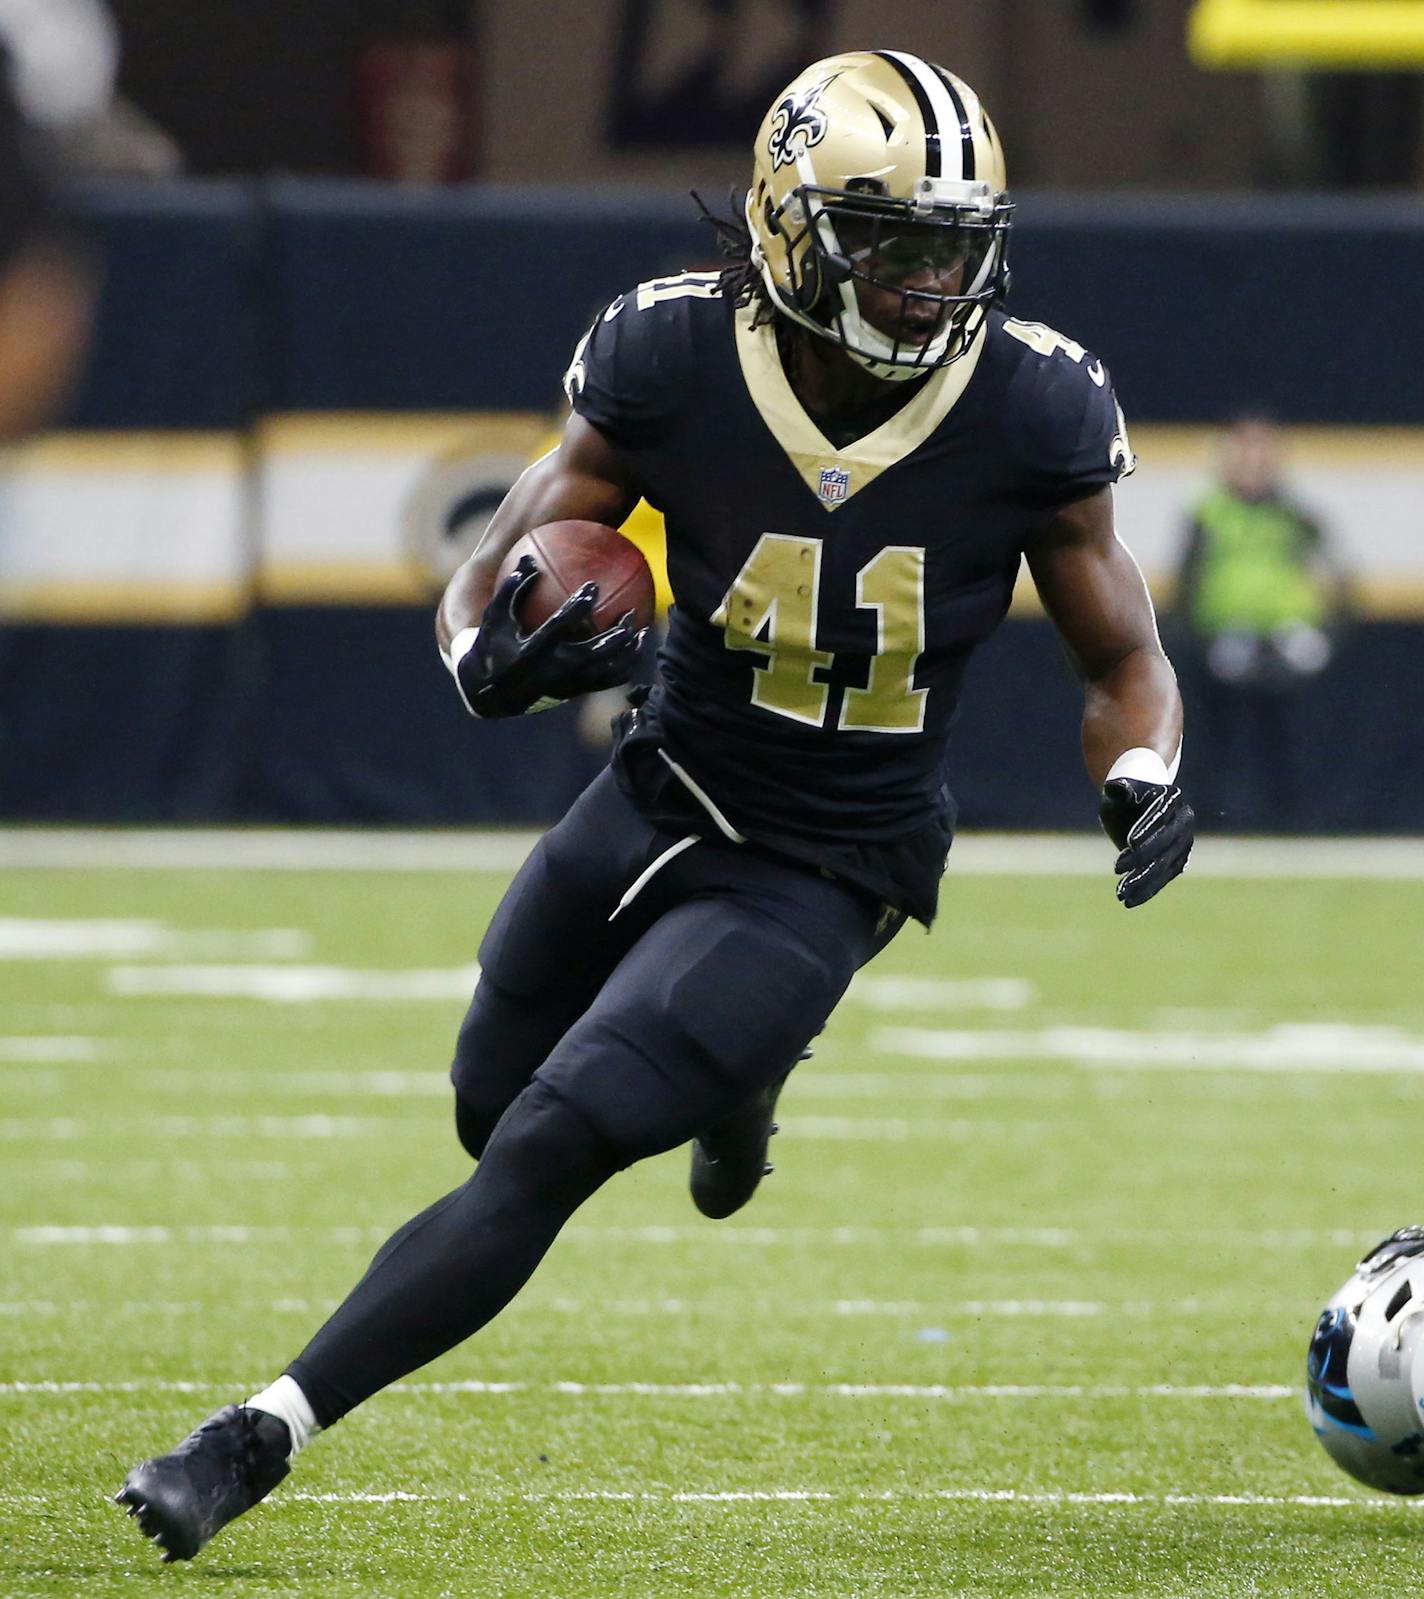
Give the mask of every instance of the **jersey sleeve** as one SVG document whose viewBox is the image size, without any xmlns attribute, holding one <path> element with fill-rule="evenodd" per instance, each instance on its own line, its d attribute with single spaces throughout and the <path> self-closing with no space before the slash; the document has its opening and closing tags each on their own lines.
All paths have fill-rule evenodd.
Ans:
<svg viewBox="0 0 1424 1599">
<path fill-rule="evenodd" d="M 687 386 L 679 381 L 683 342 L 674 307 L 652 300 L 641 290 L 620 296 L 598 315 L 576 347 L 564 380 L 564 390 L 575 412 L 596 427 L 614 447 L 633 453 L 657 447 L 666 440 L 674 421 L 679 399 Z"/>
<path fill-rule="evenodd" d="M 1053 343 L 1045 352 L 1033 351 L 1025 357 L 1010 387 L 1007 423 L 1015 452 L 1028 475 L 1031 499 L 1047 511 L 1081 498 L 1132 473 L 1136 464 L 1124 416 L 1103 363 L 1076 344 L 1053 335 Z"/>
</svg>

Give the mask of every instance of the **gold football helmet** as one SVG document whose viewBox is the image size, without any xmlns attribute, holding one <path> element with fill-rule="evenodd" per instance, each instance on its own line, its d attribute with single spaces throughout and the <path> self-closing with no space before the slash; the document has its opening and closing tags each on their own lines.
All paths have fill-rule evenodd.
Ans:
<svg viewBox="0 0 1424 1599">
<path fill-rule="evenodd" d="M 953 360 L 970 347 L 990 304 L 1007 289 L 1006 246 L 1012 211 L 999 138 L 973 90 L 958 77 L 918 56 L 896 51 L 861 51 L 832 56 L 809 66 L 776 98 L 757 135 L 753 183 L 745 202 L 754 262 L 775 308 L 807 329 L 840 344 L 853 359 L 882 380 L 908 379 Z"/>
</svg>

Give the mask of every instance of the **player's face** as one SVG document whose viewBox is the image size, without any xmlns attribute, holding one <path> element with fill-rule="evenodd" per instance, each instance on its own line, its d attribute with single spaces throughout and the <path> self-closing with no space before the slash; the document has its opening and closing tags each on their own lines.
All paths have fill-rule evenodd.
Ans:
<svg viewBox="0 0 1424 1599">
<path fill-rule="evenodd" d="M 953 308 L 945 299 L 961 293 L 975 241 L 963 231 L 936 226 L 847 219 L 836 224 L 843 251 L 851 262 L 860 312 L 875 330 L 914 349 L 929 343 L 942 329 Z"/>
<path fill-rule="evenodd" d="M 1246 498 L 1259 498 L 1273 490 L 1281 470 L 1282 448 L 1279 429 L 1265 420 L 1248 419 L 1237 423 L 1226 437 L 1223 455 L 1223 475 L 1234 492 Z"/>
</svg>

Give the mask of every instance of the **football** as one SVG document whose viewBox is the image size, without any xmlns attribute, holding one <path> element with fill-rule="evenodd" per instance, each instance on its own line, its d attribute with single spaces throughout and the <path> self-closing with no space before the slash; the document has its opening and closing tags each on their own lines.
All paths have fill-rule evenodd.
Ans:
<svg viewBox="0 0 1424 1599">
<path fill-rule="evenodd" d="M 517 617 L 525 634 L 541 624 L 587 581 L 598 583 L 598 597 L 590 618 L 590 633 L 598 633 L 616 624 L 625 613 L 633 611 L 635 627 L 642 628 L 652 623 L 655 607 L 654 581 L 641 551 L 613 528 L 593 521 L 564 520 L 541 525 L 520 538 L 507 554 L 498 572 L 496 586 L 505 579 L 524 555 L 531 555 L 539 569 L 539 577 L 520 599 Z"/>
</svg>

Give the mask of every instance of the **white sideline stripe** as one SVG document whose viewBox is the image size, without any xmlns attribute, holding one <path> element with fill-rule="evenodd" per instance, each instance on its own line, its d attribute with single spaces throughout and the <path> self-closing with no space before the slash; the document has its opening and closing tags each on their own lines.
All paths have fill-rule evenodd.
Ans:
<svg viewBox="0 0 1424 1599">
<path fill-rule="evenodd" d="M 717 1242 L 756 1247 L 833 1245 L 837 1246 L 915 1244 L 931 1247 L 1000 1247 L 1013 1244 L 1037 1248 L 1062 1248 L 1139 1242 L 1196 1243 L 1204 1240 L 1237 1248 L 1302 1249 L 1324 1244 L 1336 1249 L 1365 1248 L 1378 1241 L 1379 1230 L 1306 1228 L 1222 1229 L 1039 1228 L 951 1225 L 896 1228 L 892 1226 L 798 1227 L 706 1226 L 591 1227 L 575 1225 L 566 1229 L 560 1237 L 602 1247 L 612 1242 L 660 1245 Z M 338 1244 L 381 1243 L 390 1233 L 386 1227 L 329 1226 L 322 1228 L 272 1225 L 172 1226 L 33 1224 L 13 1227 L 14 1242 L 37 1247 L 79 1245 L 130 1246 L 178 1242 L 235 1244 L 266 1243 L 294 1238 Z"/>
<path fill-rule="evenodd" d="M 420 1396 L 545 1394 L 577 1398 L 641 1397 L 658 1398 L 825 1397 L 859 1399 L 904 1398 L 952 1401 L 982 1399 L 1037 1400 L 1158 1399 L 1275 1401 L 1300 1398 L 1300 1388 L 1278 1384 L 1178 1385 L 1100 1385 L 1004 1384 L 1000 1385 L 744 1383 L 733 1382 L 673 1383 L 624 1382 L 592 1383 L 565 1380 L 545 1383 L 466 1380 L 468 1381 L 394 1383 L 385 1391 Z M 211 1382 L 154 1379 L 126 1381 L 15 1381 L 0 1383 L 0 1395 L 16 1396 L 164 1392 L 187 1393 L 211 1392 L 226 1386 Z"/>
<path fill-rule="evenodd" d="M 171 996 L 254 999 L 272 1003 L 308 1003 L 325 1000 L 386 1002 L 467 1000 L 480 973 L 477 965 L 437 969 L 369 970 L 325 965 L 191 965 L 115 966 L 104 975 L 107 991 L 119 997 Z"/>
<path fill-rule="evenodd" d="M 0 868 L 419 871 L 513 872 L 522 863 L 539 835 L 529 831 L 298 829 L 86 829 L 17 827 L 0 829 Z M 1206 836 L 1198 842 L 1188 869 L 1191 877 L 1424 880 L 1424 845 L 1411 838 L 1263 839 Z M 960 834 L 949 857 L 951 875 L 1110 876 L 1111 848 L 1099 834 Z"/>
<path fill-rule="evenodd" d="M 0 917 L 0 961 L 117 959 L 156 956 L 213 956 L 241 959 L 266 958 L 274 959 L 299 958 L 310 952 L 311 938 L 304 930 L 285 928 L 245 930 L 211 929 L 176 929 L 157 919 L 79 918 L 75 919 Z"/>
<path fill-rule="evenodd" d="M 1259 1032 L 1163 1031 L 1064 1026 L 1027 1030 L 982 1030 L 881 1027 L 870 1031 L 868 1051 L 937 1060 L 1034 1059 L 1060 1060 L 1090 1069 L 1148 1071 L 1191 1069 L 1213 1071 L 1230 1070 L 1273 1073 L 1424 1073 L 1424 1037 L 1397 1027 L 1331 1023 L 1284 1023 Z"/>
</svg>

